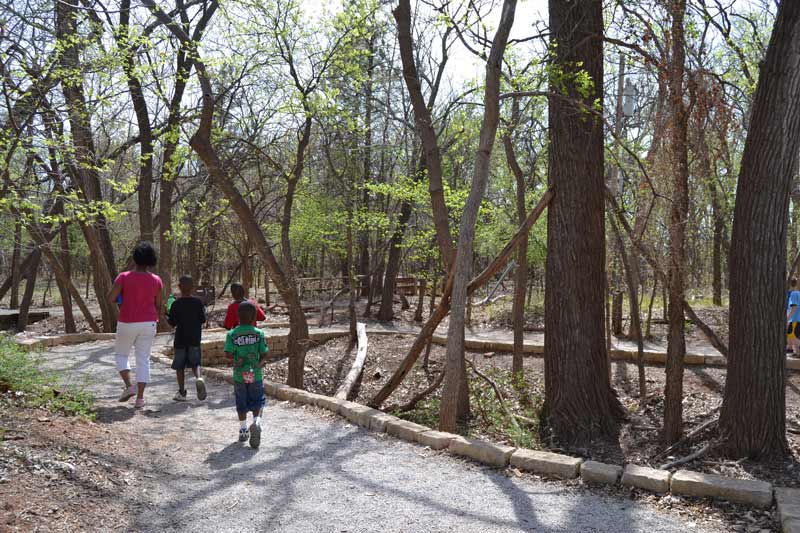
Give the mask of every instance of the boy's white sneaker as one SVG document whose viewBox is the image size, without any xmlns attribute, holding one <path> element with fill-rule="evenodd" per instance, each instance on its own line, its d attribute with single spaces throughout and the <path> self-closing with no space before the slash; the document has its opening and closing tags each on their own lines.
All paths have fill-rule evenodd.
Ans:
<svg viewBox="0 0 800 533">
<path fill-rule="evenodd" d="M 131 398 L 136 395 L 136 385 L 132 385 L 129 387 L 123 387 L 123 391 L 118 400 L 120 402 L 126 402 Z"/>
<path fill-rule="evenodd" d="M 185 391 L 184 392 L 178 391 L 173 398 L 174 401 L 187 401 L 187 395 Z"/>
<path fill-rule="evenodd" d="M 240 428 L 239 433 L 239 439 L 238 437 L 239 442 L 246 442 L 250 436 L 250 434 L 247 428 Z"/>
</svg>

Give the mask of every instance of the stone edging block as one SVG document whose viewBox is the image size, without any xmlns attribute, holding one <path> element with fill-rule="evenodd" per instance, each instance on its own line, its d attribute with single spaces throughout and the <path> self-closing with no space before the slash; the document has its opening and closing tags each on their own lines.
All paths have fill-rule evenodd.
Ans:
<svg viewBox="0 0 800 533">
<path fill-rule="evenodd" d="M 623 470 L 621 466 L 593 461 L 586 461 L 581 464 L 581 477 L 584 482 L 603 484 L 616 484 L 618 481 Z"/>
<path fill-rule="evenodd" d="M 625 467 L 621 481 L 622 484 L 658 493 L 665 493 L 669 491 L 671 473 L 667 471 L 630 464 Z"/>
<path fill-rule="evenodd" d="M 783 533 L 800 533 L 800 489 L 775 487 L 775 497 Z"/>
<path fill-rule="evenodd" d="M 685 470 L 679 470 L 672 475 L 670 483 L 670 489 L 672 493 L 699 497 L 710 497 L 749 505 L 761 508 L 767 508 L 771 506 L 773 497 L 772 485 L 764 481 L 740 479 L 734 479 L 717 475 L 707 474 Z"/>
<path fill-rule="evenodd" d="M 435 450 L 440 450 L 448 448 L 453 439 L 457 438 L 458 435 L 450 433 L 433 430 L 426 431 L 416 434 L 416 441 L 421 444 L 429 447 Z"/>
<path fill-rule="evenodd" d="M 386 432 L 391 435 L 396 436 L 404 440 L 411 442 L 416 442 L 416 434 L 431 430 L 430 428 L 402 419 L 397 418 L 393 420 L 386 422 Z"/>
<path fill-rule="evenodd" d="M 497 444 L 477 439 L 466 438 L 461 436 L 457 436 L 449 444 L 448 450 L 457 455 L 465 456 L 483 463 L 498 467 L 504 467 L 508 465 L 511 457 L 516 448 Z"/>
<path fill-rule="evenodd" d="M 518 469 L 563 479 L 571 479 L 578 476 L 582 459 L 545 451 L 538 451 L 520 448 L 514 451 L 510 458 L 510 464 Z"/>
</svg>

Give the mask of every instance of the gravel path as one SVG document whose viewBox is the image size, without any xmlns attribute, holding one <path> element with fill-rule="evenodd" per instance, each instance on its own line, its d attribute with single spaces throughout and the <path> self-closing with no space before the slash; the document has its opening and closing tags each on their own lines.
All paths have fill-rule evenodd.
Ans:
<svg viewBox="0 0 800 533">
<path fill-rule="evenodd" d="M 648 505 L 561 483 L 540 481 L 530 476 L 516 476 L 362 429 L 315 410 L 272 400 L 266 410 L 261 450 L 255 451 L 236 442 L 237 424 L 231 386 L 210 381 L 208 401 L 172 402 L 175 389 L 173 373 L 165 365 L 153 364 L 153 382 L 148 391 L 145 412 L 135 412 L 131 404 L 116 403 L 120 383 L 115 374 L 110 342 L 58 347 L 44 354 L 47 366 L 62 371 L 65 380 L 86 385 L 98 395 L 98 421 L 110 425 L 113 437 L 143 464 L 153 466 L 133 472 L 134 480 L 122 494 L 138 512 L 135 527 L 142 531 L 203 531 L 360 532 L 365 531 L 396 532 L 493 532 L 498 531 L 627 532 L 710 531 Z M 195 394 L 189 381 L 190 399 Z"/>
</svg>

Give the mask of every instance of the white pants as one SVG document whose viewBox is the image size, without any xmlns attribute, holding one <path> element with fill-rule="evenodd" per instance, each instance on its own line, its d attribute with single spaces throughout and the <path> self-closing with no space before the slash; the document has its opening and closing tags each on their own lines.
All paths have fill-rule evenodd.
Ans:
<svg viewBox="0 0 800 533">
<path fill-rule="evenodd" d="M 136 382 L 141 383 L 146 383 L 150 381 L 150 354 L 156 331 L 156 322 L 144 322 L 130 323 L 118 322 L 115 343 L 117 371 L 130 370 L 129 359 L 131 348 L 134 348 L 136 360 Z"/>
</svg>

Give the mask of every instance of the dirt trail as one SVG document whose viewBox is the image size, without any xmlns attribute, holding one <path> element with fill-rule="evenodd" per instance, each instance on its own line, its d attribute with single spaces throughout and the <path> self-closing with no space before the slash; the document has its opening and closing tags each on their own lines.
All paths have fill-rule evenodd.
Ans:
<svg viewBox="0 0 800 533">
<path fill-rule="evenodd" d="M 175 390 L 173 374 L 165 365 L 153 364 L 153 381 L 147 392 L 147 407 L 143 413 L 115 401 L 119 391 L 111 342 L 58 347 L 43 354 L 49 367 L 60 370 L 65 380 L 85 385 L 98 395 L 98 421 L 111 429 L 109 434 L 142 469 L 133 471 L 121 497 L 135 503 L 133 529 L 141 531 L 338 531 L 614 531 L 725 531 L 723 525 L 697 524 L 656 507 L 571 484 L 541 481 L 535 478 L 488 468 L 353 426 L 327 414 L 271 400 L 266 412 L 261 450 L 255 451 L 236 442 L 236 424 L 231 386 L 210 381 L 208 401 L 179 403 L 170 400 Z"/>
</svg>

